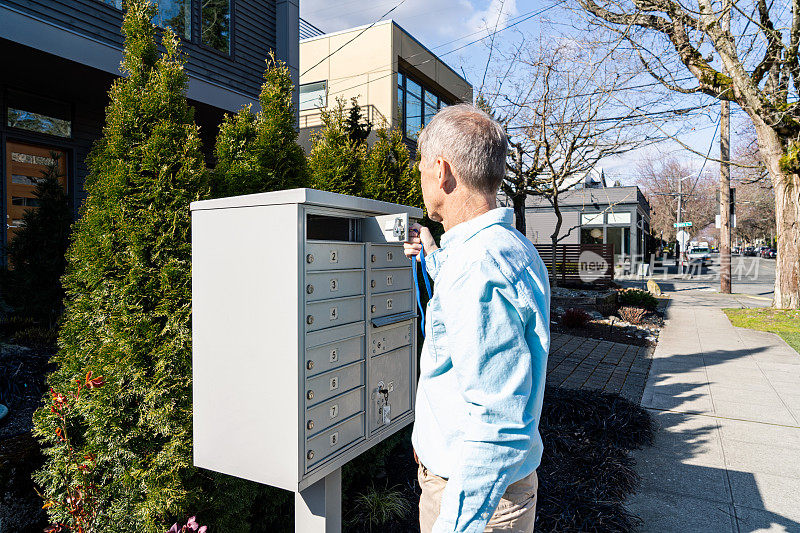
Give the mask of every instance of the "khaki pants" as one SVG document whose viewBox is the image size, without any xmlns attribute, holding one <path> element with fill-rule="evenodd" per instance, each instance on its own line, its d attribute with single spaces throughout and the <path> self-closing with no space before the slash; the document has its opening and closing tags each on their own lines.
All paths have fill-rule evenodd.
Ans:
<svg viewBox="0 0 800 533">
<path fill-rule="evenodd" d="M 515 483 L 510 485 L 502 497 L 484 532 L 487 533 L 504 532 L 515 533 L 530 533 L 534 532 L 535 511 L 537 498 L 538 480 L 536 472 Z M 418 470 L 418 481 L 422 490 L 419 506 L 421 533 L 430 533 L 439 514 L 443 492 L 448 481 L 427 471 L 421 464 Z"/>
</svg>

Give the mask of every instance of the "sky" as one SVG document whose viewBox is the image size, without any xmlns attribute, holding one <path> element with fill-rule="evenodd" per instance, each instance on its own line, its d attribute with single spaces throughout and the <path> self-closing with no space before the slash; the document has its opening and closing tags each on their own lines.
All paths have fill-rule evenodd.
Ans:
<svg viewBox="0 0 800 533">
<path fill-rule="evenodd" d="M 495 36 L 495 46 L 508 48 L 521 39 L 523 34 L 539 35 L 545 28 L 558 28 L 571 13 L 553 6 L 554 0 L 376 0 L 366 5 L 363 0 L 301 0 L 300 5 L 300 16 L 326 32 L 333 32 L 392 18 L 455 70 L 463 74 L 473 85 L 476 95 L 482 82 L 490 48 L 488 35 L 496 29 L 500 30 Z M 703 158 L 692 154 L 673 141 L 668 141 L 600 162 L 608 178 L 630 184 L 635 180 L 637 162 L 644 157 L 667 154 L 682 160 L 698 171 L 703 167 Z M 680 137 L 682 141 L 702 153 L 710 152 L 711 157 L 718 157 L 719 143 L 716 127 L 719 115 L 719 105 L 715 103 L 704 117 L 695 117 Z M 719 164 L 709 161 L 704 169 Z M 733 125 L 738 119 L 740 113 L 733 118 Z"/>
</svg>

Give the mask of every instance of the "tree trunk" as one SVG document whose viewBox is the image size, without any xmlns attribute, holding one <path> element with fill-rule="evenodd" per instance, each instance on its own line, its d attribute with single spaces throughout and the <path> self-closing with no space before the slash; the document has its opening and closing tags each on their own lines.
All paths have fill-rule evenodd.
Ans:
<svg viewBox="0 0 800 533">
<path fill-rule="evenodd" d="M 525 212 L 526 194 L 517 194 L 512 197 L 512 201 L 515 218 L 515 224 L 516 228 L 522 235 L 527 237 L 526 230 L 526 221 Z"/>
<path fill-rule="evenodd" d="M 759 143 L 759 150 L 771 176 L 775 193 L 777 240 L 776 276 L 775 281 L 773 306 L 778 308 L 800 309 L 800 177 L 796 174 L 782 171 L 779 159 L 784 155 L 784 148 L 778 135 L 774 130 L 764 123 L 751 116 L 754 120 Z"/>
<path fill-rule="evenodd" d="M 551 235 L 552 259 L 551 286 L 558 286 L 557 267 L 557 261 L 556 254 L 558 239 L 563 220 L 558 203 L 558 199 L 557 195 L 551 198 L 551 204 L 554 210 L 556 217 L 556 223 L 554 231 Z M 562 272 L 566 266 L 562 264 Z"/>
</svg>

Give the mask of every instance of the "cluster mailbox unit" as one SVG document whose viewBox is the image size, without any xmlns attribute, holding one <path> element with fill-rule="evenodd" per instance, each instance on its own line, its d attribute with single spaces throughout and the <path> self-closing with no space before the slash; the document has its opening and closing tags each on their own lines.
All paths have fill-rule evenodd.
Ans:
<svg viewBox="0 0 800 533">
<path fill-rule="evenodd" d="M 194 465 L 296 492 L 296 531 L 335 531 L 339 528 L 341 465 L 412 422 L 417 378 L 416 304 L 410 260 L 402 253 L 410 222 L 423 216 L 418 208 L 308 189 L 295 189 L 192 203 Z"/>
</svg>

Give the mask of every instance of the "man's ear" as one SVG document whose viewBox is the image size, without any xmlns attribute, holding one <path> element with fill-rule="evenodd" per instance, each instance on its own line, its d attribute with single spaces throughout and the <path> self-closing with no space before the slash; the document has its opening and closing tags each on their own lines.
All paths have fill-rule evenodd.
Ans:
<svg viewBox="0 0 800 533">
<path fill-rule="evenodd" d="M 439 188 L 443 190 L 446 194 L 450 194 L 455 190 L 457 182 L 449 162 L 440 157 L 438 161 L 439 165 Z"/>
</svg>

